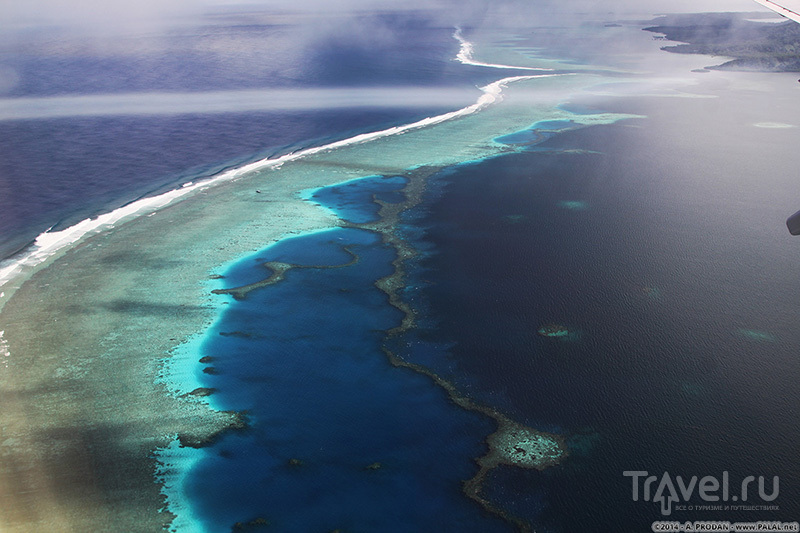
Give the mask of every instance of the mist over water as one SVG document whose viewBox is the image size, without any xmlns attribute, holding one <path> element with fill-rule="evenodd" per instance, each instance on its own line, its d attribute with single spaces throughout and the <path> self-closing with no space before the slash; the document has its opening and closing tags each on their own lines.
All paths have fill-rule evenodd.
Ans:
<svg viewBox="0 0 800 533">
<path fill-rule="evenodd" d="M 182 2 L 109 3 L 98 9 L 90 2 L 65 9 L 60 3 L 42 0 L 35 4 L 3 4 L 5 31 L 0 39 L 0 137 L 3 141 L 0 171 L 0 258 L 16 253 L 49 227 L 61 228 L 180 183 L 182 179 L 202 177 L 226 167 L 274 153 L 412 121 L 466 105 L 474 88 L 495 80 L 495 73 L 479 67 L 465 67 L 452 60 L 459 46 L 447 33 L 460 26 L 478 37 L 483 29 L 520 24 L 535 27 L 538 40 L 559 54 L 594 63 L 603 54 L 614 64 L 626 57 L 631 44 L 612 31 L 603 43 L 581 38 L 580 12 L 602 13 L 601 22 L 631 16 L 630 6 L 591 2 L 566 9 L 559 3 L 473 2 L 456 7 L 450 2 L 407 4 L 399 11 L 378 11 L 384 4 L 358 1 L 331 5 L 252 2 L 244 13 L 227 4 Z M 356 108 L 360 112 L 338 115 L 328 110 Z M 301 114 L 312 110 L 326 119 L 318 120 Z M 63 121 L 72 117 L 109 117 L 100 119 Z M 143 142 L 130 143 L 128 132 Z M 162 145 L 171 148 L 156 155 Z M 650 7 L 637 4 L 645 14 Z M 654 4 L 652 11 L 667 10 Z"/>
<path fill-rule="evenodd" d="M 476 87 L 494 80 L 492 76 L 461 69 L 451 60 L 458 48 L 450 28 L 436 29 L 423 14 L 360 15 L 365 27 L 384 28 L 355 37 L 344 28 L 315 32 L 320 20 L 262 14 L 227 14 L 196 20 L 168 31 L 158 28 L 110 36 L 70 30 L 10 34 L 3 45 L 7 53 L 0 65 L 8 75 L 0 103 L 0 151 L 0 256 L 6 257 L 22 249 L 48 228 L 61 229 L 144 196 L 157 193 L 246 162 L 422 119 L 472 103 L 480 94 Z"/>
</svg>

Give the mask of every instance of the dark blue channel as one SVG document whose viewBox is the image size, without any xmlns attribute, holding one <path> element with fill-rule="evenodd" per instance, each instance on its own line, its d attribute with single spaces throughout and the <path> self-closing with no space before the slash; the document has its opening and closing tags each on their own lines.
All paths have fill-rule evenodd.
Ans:
<svg viewBox="0 0 800 533">
<path fill-rule="evenodd" d="M 252 531 L 308 532 L 312 531 L 385 532 L 434 531 L 494 532 L 511 531 L 509 525 L 464 496 L 461 485 L 478 471 L 473 459 L 485 453 L 484 438 L 495 429 L 491 420 L 456 407 L 441 388 L 426 377 L 390 364 L 380 348 L 386 330 L 399 325 L 402 315 L 373 283 L 393 272 L 394 249 L 382 243 L 379 235 L 367 230 L 338 228 L 283 240 L 229 267 L 220 283 L 229 288 L 268 277 L 264 262 L 279 261 L 298 265 L 279 283 L 253 291 L 244 300 L 231 300 L 217 324 L 209 331 L 200 355 L 213 358 L 197 371 L 202 385 L 218 389 L 211 399 L 217 408 L 246 411 L 251 427 L 226 436 L 211 447 L 212 456 L 190 472 L 184 488 L 188 500 L 208 531 L 229 531 L 236 522 L 248 523 L 264 518 L 270 525 L 251 524 Z M 375 186 L 370 195 L 383 190 L 385 182 L 367 179 L 358 193 Z"/>
<path fill-rule="evenodd" d="M 374 201 L 375 199 L 389 203 L 399 203 L 405 199 L 402 190 L 409 180 L 401 176 L 388 177 L 380 176 L 375 176 L 349 181 L 345 183 L 322 188 L 314 192 L 311 199 L 331 209 L 338 217 L 353 223 L 363 223 L 374 222 L 379 219 L 378 213 L 381 205 Z"/>
</svg>

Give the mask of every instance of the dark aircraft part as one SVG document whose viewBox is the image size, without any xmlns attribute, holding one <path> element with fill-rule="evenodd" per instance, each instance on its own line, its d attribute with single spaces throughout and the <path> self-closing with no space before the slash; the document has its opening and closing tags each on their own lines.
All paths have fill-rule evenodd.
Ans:
<svg viewBox="0 0 800 533">
<path fill-rule="evenodd" d="M 792 235 L 800 235 L 800 210 L 787 219 L 786 222 L 787 227 Z"/>
</svg>

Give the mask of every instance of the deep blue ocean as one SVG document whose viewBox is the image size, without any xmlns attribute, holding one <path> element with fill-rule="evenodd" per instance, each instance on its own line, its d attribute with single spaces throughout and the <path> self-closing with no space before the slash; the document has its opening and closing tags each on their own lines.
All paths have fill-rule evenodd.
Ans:
<svg viewBox="0 0 800 533">
<path fill-rule="evenodd" d="M 726 206 L 686 222 L 682 214 L 648 202 L 654 193 L 669 195 L 671 177 L 681 173 L 679 160 L 618 148 L 637 146 L 637 130 L 611 125 L 564 131 L 525 152 L 462 165 L 441 172 L 433 181 L 426 203 L 406 214 L 406 234 L 424 253 L 416 263 L 409 296 L 429 319 L 410 335 L 403 356 L 430 367 L 484 404 L 497 406 L 522 424 L 566 435 L 571 456 L 559 466 L 541 472 L 509 467 L 497 468 L 486 493 L 536 525 L 536 531 L 649 531 L 654 520 L 795 521 L 800 511 L 800 473 L 796 461 L 798 392 L 797 331 L 792 318 L 797 303 L 784 290 L 793 283 L 775 262 L 770 269 L 756 254 L 784 255 L 767 243 L 775 230 L 764 225 L 749 229 L 752 236 L 731 228 Z M 779 510 L 705 511 L 674 510 L 670 516 L 660 515 L 658 503 L 632 501 L 632 486 L 624 471 L 647 471 L 654 476 L 729 476 L 733 496 L 747 475 L 764 476 L 769 495 L 773 476 L 780 476 Z M 573 335 L 562 340 L 540 336 L 537 329 L 552 322 L 568 327 Z M 742 253 L 744 241 L 758 244 L 759 251 Z M 506 137 L 507 142 L 526 142 L 526 134 Z M 709 246 L 698 253 L 692 241 L 697 239 Z M 752 485 L 749 503 L 765 504 L 754 496 Z M 695 495 L 688 503 L 709 505 Z M 595 153 L 564 153 L 577 148 Z"/>
<path fill-rule="evenodd" d="M 431 177 L 421 203 L 403 214 L 398 234 L 419 254 L 408 264 L 402 295 L 417 311 L 417 326 L 388 341 L 386 332 L 399 325 L 403 317 L 375 283 L 393 273 L 397 251 L 376 232 L 351 226 L 286 238 L 230 265 L 213 288 L 235 288 L 269 278 L 269 262 L 292 264 L 283 281 L 251 291 L 244 299 L 217 296 L 225 308 L 201 344 L 196 371 L 201 386 L 215 389 L 212 406 L 245 412 L 250 427 L 225 435 L 208 448 L 183 480 L 183 496 L 204 531 L 505 532 L 516 528 L 463 495 L 462 483 L 473 476 L 495 423 L 488 417 L 459 408 L 431 378 L 391 364 L 380 348 L 386 344 L 404 359 L 431 369 L 469 397 L 531 427 L 565 436 L 570 456 L 559 465 L 540 471 L 501 465 L 490 473 L 481 494 L 502 510 L 531 523 L 540 532 L 646 531 L 662 517 L 655 502 L 632 501 L 626 470 L 689 476 L 728 474 L 735 484 L 746 476 L 781 477 L 779 510 L 693 513 L 675 509 L 669 520 L 796 520 L 800 514 L 797 345 L 795 284 L 766 227 L 749 227 L 746 214 L 730 217 L 731 194 L 708 185 L 697 194 L 720 198 L 720 212 L 702 212 L 661 201 L 683 185 L 673 179 L 686 173 L 684 160 L 647 152 L 653 131 L 612 125 L 579 128 L 567 121 L 548 121 L 496 140 L 529 149 L 441 170 Z M 452 107 L 0 121 L 0 256 L 11 255 L 51 225 L 61 227 L 141 197 L 250 161 L 457 109 Z M 459 47 L 450 29 L 409 14 L 363 19 L 386 34 L 368 41 L 341 30 L 294 42 L 292 26 L 220 23 L 170 36 L 158 53 L 80 53 L 75 41 L 42 38 L 40 46 L 22 50 L 7 44 L 4 59 L 21 80 L 3 96 L 292 87 L 483 85 L 504 75 L 453 62 Z M 377 202 L 403 202 L 406 177 L 375 176 L 314 191 L 308 198 L 354 225 L 378 220 Z M 537 334 L 548 323 L 567 327 L 571 335 L 556 339 Z M 647 114 L 634 103 L 617 103 L 614 111 Z"/>
</svg>

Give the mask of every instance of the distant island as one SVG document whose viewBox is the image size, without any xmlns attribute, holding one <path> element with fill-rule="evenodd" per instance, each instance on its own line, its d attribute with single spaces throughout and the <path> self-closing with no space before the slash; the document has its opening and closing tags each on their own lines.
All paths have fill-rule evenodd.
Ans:
<svg viewBox="0 0 800 533">
<path fill-rule="evenodd" d="M 800 72 L 800 25 L 791 21 L 776 23 L 758 21 L 758 19 L 774 18 L 770 14 L 760 13 L 719 13 L 668 15 L 658 17 L 654 21 L 657 25 L 645 28 L 645 31 L 664 34 L 663 39 L 685 43 L 661 48 L 674 53 L 713 55 L 734 58 L 718 65 L 706 67 L 707 69 L 724 70 L 784 72 Z"/>
</svg>

